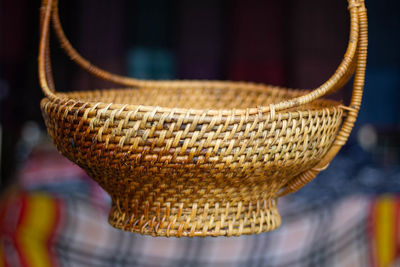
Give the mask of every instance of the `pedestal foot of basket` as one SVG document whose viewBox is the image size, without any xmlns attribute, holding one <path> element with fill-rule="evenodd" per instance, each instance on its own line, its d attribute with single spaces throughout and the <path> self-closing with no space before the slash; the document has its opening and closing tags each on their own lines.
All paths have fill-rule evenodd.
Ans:
<svg viewBox="0 0 400 267">
<path fill-rule="evenodd" d="M 193 203 L 185 206 L 183 203 L 168 204 L 152 203 L 139 203 L 130 210 L 118 201 L 114 199 L 109 217 L 109 222 L 113 227 L 127 231 L 148 235 L 156 236 L 177 237 L 187 236 L 191 237 L 198 236 L 238 236 L 244 234 L 251 234 L 265 232 L 273 230 L 280 226 L 281 220 L 276 204 L 276 200 L 272 199 L 268 200 L 261 200 L 253 202 L 220 203 Z"/>
</svg>

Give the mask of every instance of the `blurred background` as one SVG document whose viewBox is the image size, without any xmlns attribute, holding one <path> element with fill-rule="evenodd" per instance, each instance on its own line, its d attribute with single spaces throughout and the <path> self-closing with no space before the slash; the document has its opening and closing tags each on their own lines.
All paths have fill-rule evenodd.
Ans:
<svg viewBox="0 0 400 267">
<path fill-rule="evenodd" d="M 296 194 L 283 198 L 280 202 L 283 224 L 279 230 L 261 235 L 228 239 L 155 239 L 134 235 L 113 229 L 107 224 L 108 196 L 77 167 L 58 154 L 47 136 L 38 103 L 43 97 L 37 77 L 37 61 L 40 0 L 0 0 L 0 186 L 2 194 L 0 209 L 0 266 L 43 266 L 43 262 L 50 266 L 160 266 L 187 266 L 208 264 L 212 266 L 311 266 L 389 266 L 396 263 L 400 253 L 400 2 L 396 0 L 366 0 L 369 18 L 369 50 L 364 98 L 358 121 L 348 143 L 324 173 Z M 196 1 L 174 0 L 59 0 L 61 18 L 67 35 L 81 54 L 96 64 L 113 72 L 143 79 L 206 79 L 255 81 L 294 88 L 316 88 L 331 76 L 342 59 L 348 42 L 349 20 L 346 1 L 325 0 L 284 1 L 268 0 L 208 0 Z M 96 79 L 74 65 L 62 51 L 57 41 L 52 38 L 52 58 L 56 87 L 60 91 L 83 90 L 98 88 L 111 88 L 116 85 Z M 350 84 L 331 97 L 348 102 L 351 92 Z"/>
</svg>

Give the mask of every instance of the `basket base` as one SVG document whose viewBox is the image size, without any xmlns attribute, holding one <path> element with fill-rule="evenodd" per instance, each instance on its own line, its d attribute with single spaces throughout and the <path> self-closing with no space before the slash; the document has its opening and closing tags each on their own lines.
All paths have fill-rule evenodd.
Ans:
<svg viewBox="0 0 400 267">
<path fill-rule="evenodd" d="M 239 202 L 235 204 L 226 203 L 222 205 L 206 203 L 202 204 L 192 204 L 187 208 L 183 208 L 182 204 L 175 208 L 163 209 L 159 207 L 150 207 L 146 210 L 159 210 L 158 214 L 151 216 L 147 213 L 141 214 L 136 214 L 129 212 L 124 212 L 114 199 L 109 217 L 109 223 L 115 228 L 145 235 L 172 237 L 180 237 L 184 236 L 191 237 L 199 236 L 203 237 L 210 236 L 237 236 L 245 234 L 253 234 L 271 231 L 279 227 L 281 223 L 281 218 L 278 211 L 275 198 L 270 200 L 258 201 L 255 203 L 249 203 Z"/>
</svg>

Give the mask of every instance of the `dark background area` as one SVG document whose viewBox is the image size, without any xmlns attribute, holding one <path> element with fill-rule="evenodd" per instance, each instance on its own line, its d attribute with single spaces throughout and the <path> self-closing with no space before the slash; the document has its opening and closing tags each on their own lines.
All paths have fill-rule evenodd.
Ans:
<svg viewBox="0 0 400 267">
<path fill-rule="evenodd" d="M 94 63 L 110 71 L 139 78 L 152 79 L 219 79 L 255 81 L 296 88 L 316 88 L 331 76 L 342 59 L 347 45 L 349 29 L 349 19 L 346 1 L 326 0 L 283 1 L 231 0 L 175 1 L 151 0 L 114 0 L 60 0 L 60 15 L 67 35 L 82 54 Z M 35 130 L 45 131 L 38 104 L 43 97 L 37 78 L 37 59 L 40 0 L 1 0 L 0 5 L 0 112 L 1 134 L 1 188 L 11 183 L 16 171 L 29 154 L 29 144 L 35 134 Z M 373 139 L 362 151 L 373 155 L 380 166 L 398 165 L 400 146 L 400 0 L 370 0 L 366 1 L 369 17 L 370 41 L 364 102 L 350 144 L 358 144 L 357 131 L 364 128 L 367 141 Z M 78 68 L 63 54 L 56 40 L 52 39 L 52 60 L 57 90 L 64 91 L 112 87 L 112 84 L 98 80 Z M 348 100 L 352 88 L 348 86 L 333 97 Z"/>
</svg>

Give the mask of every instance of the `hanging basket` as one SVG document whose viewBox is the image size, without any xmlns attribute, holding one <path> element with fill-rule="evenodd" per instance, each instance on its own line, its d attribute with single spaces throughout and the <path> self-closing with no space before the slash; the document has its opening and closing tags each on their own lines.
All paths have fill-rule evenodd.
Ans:
<svg viewBox="0 0 400 267">
<path fill-rule="evenodd" d="M 46 96 L 41 102 L 41 108 L 48 132 L 60 152 L 81 167 L 110 194 L 113 202 L 108 222 L 114 227 L 132 232 L 156 236 L 227 236 L 265 232 L 276 228 L 282 223 L 275 203 L 278 197 L 296 191 L 315 177 L 321 170 L 325 169 L 347 140 L 357 116 L 361 101 L 367 53 L 367 24 L 366 11 L 363 0 L 349 0 L 349 9 L 351 21 L 349 44 L 343 60 L 334 74 L 327 82 L 314 90 L 292 90 L 256 83 L 212 81 L 158 81 L 140 80 L 115 75 L 98 68 L 82 57 L 72 46 L 64 34 L 59 18 L 56 0 L 43 0 L 39 59 L 39 76 L 42 89 Z M 49 53 L 49 30 L 51 17 L 56 34 L 67 54 L 84 69 L 100 78 L 122 85 L 125 89 L 87 91 L 61 93 L 54 90 Z M 353 93 L 350 106 L 320 98 L 340 88 L 352 78 L 354 78 Z"/>
</svg>

